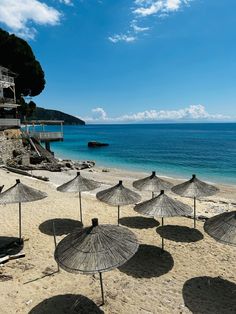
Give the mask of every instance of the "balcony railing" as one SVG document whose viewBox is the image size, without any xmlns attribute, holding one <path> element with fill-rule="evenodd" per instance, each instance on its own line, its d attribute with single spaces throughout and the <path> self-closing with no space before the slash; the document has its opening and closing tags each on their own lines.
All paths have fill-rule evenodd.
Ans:
<svg viewBox="0 0 236 314">
<path fill-rule="evenodd" d="M 20 119 L 10 119 L 6 118 L 4 119 L 0 119 L 0 127 L 4 127 L 15 126 L 19 126 L 20 128 L 21 122 L 20 124 Z"/>
<path fill-rule="evenodd" d="M 14 78 L 6 75 L 0 75 L 0 81 L 8 82 L 9 83 L 14 84 Z"/>
<path fill-rule="evenodd" d="M 15 103 L 14 99 L 12 98 L 7 98 L 3 97 L 5 98 L 1 97 L 0 98 L 0 104 L 9 103 Z"/>
<path fill-rule="evenodd" d="M 31 136 L 37 138 L 41 141 L 58 141 L 63 140 L 63 132 L 36 132 L 30 131 L 29 134 Z"/>
</svg>

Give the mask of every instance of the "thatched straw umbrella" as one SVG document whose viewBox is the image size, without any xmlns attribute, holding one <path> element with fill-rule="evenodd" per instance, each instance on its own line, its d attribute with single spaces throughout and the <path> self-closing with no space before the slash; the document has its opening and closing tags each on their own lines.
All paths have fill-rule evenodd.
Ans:
<svg viewBox="0 0 236 314">
<path fill-rule="evenodd" d="M 193 198 L 194 200 L 194 228 L 196 228 L 196 198 L 209 196 L 213 195 L 219 191 L 219 189 L 212 185 L 206 183 L 197 179 L 195 174 L 193 174 L 191 179 L 190 180 L 175 186 L 171 189 L 172 191 L 173 192 L 181 196 L 186 197 Z"/>
<path fill-rule="evenodd" d="M 0 204 L 10 204 L 19 203 L 19 237 L 21 240 L 21 203 L 31 202 L 43 199 L 47 197 L 47 194 L 36 189 L 30 187 L 21 183 L 19 179 L 16 179 L 16 184 L 0 194 Z"/>
<path fill-rule="evenodd" d="M 134 255 L 138 249 L 138 244 L 135 234 L 128 229 L 123 227 L 112 225 L 98 225 L 98 219 L 95 217 L 92 221 L 92 226 L 81 229 L 78 229 L 66 237 L 57 245 L 54 256 L 59 266 L 66 271 L 73 273 L 77 273 L 92 274 L 99 273 L 102 298 L 102 304 L 104 304 L 104 295 L 102 277 L 102 273 L 116 268 L 122 265 Z"/>
<path fill-rule="evenodd" d="M 222 243 L 231 245 L 236 246 L 236 211 L 231 211 L 233 212 L 225 212 L 210 218 L 205 222 L 204 227 L 205 232 L 215 239 L 216 240 Z"/>
<path fill-rule="evenodd" d="M 146 216 L 151 217 L 157 218 L 161 217 L 162 219 L 162 227 L 164 224 L 164 217 L 168 217 L 183 216 L 190 214 L 192 211 L 191 207 L 179 201 L 173 199 L 167 196 L 164 192 L 164 190 L 161 190 L 160 194 L 157 196 L 147 201 L 137 204 L 134 208 L 135 211 Z M 162 236 L 162 250 L 164 250 L 164 239 Z"/>
<path fill-rule="evenodd" d="M 65 192 L 79 192 L 79 196 L 80 212 L 80 219 L 81 223 L 83 223 L 82 210 L 81 196 L 81 192 L 94 190 L 95 189 L 99 187 L 100 187 L 101 184 L 93 180 L 87 179 L 81 176 L 80 172 L 77 172 L 77 174 L 75 178 L 65 183 L 58 187 L 57 188 L 58 191 Z"/>
<path fill-rule="evenodd" d="M 141 200 L 141 196 L 135 192 L 123 186 L 122 181 L 118 181 L 120 182 L 116 185 L 112 187 L 105 190 L 101 191 L 96 194 L 97 199 L 107 204 L 114 206 L 118 206 L 118 224 L 119 226 L 120 210 L 120 206 L 128 205 L 137 203 Z"/>
<path fill-rule="evenodd" d="M 133 182 L 133 186 L 137 189 L 141 191 L 148 191 L 152 192 L 152 198 L 154 197 L 154 193 L 156 192 L 160 192 L 162 190 L 166 190 L 170 189 L 173 185 L 173 184 L 165 180 L 164 180 L 157 176 L 155 171 L 153 171 L 151 176 L 146 177 L 142 179 L 137 180 Z"/>
</svg>

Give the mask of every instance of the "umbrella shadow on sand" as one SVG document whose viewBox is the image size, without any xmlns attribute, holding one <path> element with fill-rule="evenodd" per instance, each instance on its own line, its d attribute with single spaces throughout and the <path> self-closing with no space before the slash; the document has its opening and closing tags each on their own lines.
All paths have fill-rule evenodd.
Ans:
<svg viewBox="0 0 236 314">
<path fill-rule="evenodd" d="M 191 278 L 190 280 L 186 281 L 183 287 L 183 292 L 182 290 L 185 306 L 193 313 L 210 313 L 219 314 L 236 313 L 236 284 L 220 277 L 212 277 L 204 276 L 202 277 Z"/>
<path fill-rule="evenodd" d="M 136 217 L 121 217 L 119 221 L 121 225 L 125 226 L 130 228 L 143 229 L 153 228 L 159 226 L 159 222 L 152 218 L 148 218 L 139 216 L 134 216 Z"/>
<path fill-rule="evenodd" d="M 54 221 L 55 232 L 55 235 L 58 236 L 66 235 L 75 230 L 73 229 L 82 228 L 83 226 L 83 224 L 79 221 L 66 218 L 54 218 L 56 219 L 52 219 L 44 221 L 44 222 L 39 225 L 39 230 L 43 233 L 52 236 L 54 235 L 53 224 Z"/>
<path fill-rule="evenodd" d="M 12 237 L 0 236 L 0 255 L 13 255 L 17 254 L 22 250 L 24 245 L 23 241 L 19 241 L 19 238 L 15 237 Z"/>
<path fill-rule="evenodd" d="M 167 273 L 172 269 L 174 265 L 174 261 L 170 253 L 164 250 L 164 252 L 161 248 L 151 245 L 141 244 L 138 250 L 134 256 L 122 266 L 118 268 L 120 271 L 125 273 L 136 278 L 147 278 L 158 277 Z"/>
<path fill-rule="evenodd" d="M 79 314 L 98 313 L 104 313 L 93 301 L 86 297 L 82 295 L 67 294 L 65 295 L 59 295 L 46 299 L 34 307 L 29 313 L 30 314 L 76 314 L 81 313 Z"/>
<path fill-rule="evenodd" d="M 161 237 L 170 240 L 177 242 L 188 242 L 188 243 L 192 242 L 196 242 L 202 240 L 204 236 L 203 235 L 199 230 L 193 228 L 185 227 L 187 226 L 170 225 L 166 225 L 157 228 L 156 231 Z"/>
</svg>

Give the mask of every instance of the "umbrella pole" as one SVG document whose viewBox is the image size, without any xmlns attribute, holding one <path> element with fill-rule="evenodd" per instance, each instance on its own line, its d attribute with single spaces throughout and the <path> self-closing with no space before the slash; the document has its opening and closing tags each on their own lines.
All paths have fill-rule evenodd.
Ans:
<svg viewBox="0 0 236 314">
<path fill-rule="evenodd" d="M 120 206 L 118 204 L 118 224 L 119 226 L 120 214 Z"/>
<path fill-rule="evenodd" d="M 21 204 L 19 201 L 19 238 L 21 242 Z"/>
<path fill-rule="evenodd" d="M 152 192 L 152 198 L 154 198 L 154 192 Z"/>
<path fill-rule="evenodd" d="M 196 197 L 194 197 L 194 227 L 196 230 Z"/>
<path fill-rule="evenodd" d="M 164 251 L 164 238 L 162 236 L 162 251 Z M 164 225 L 164 218 L 162 216 L 162 228 Z"/>
<path fill-rule="evenodd" d="M 105 302 L 104 297 L 103 282 L 102 278 L 102 274 L 103 273 L 99 272 L 100 282 L 101 291 L 102 299 L 102 304 L 100 305 L 104 305 Z"/>
<path fill-rule="evenodd" d="M 55 227 L 54 219 L 52 223 L 53 225 L 53 234 L 54 240 L 55 250 L 57 246 L 56 236 Z M 59 264 L 60 263 L 57 263 L 58 273 L 60 271 Z"/>
<path fill-rule="evenodd" d="M 82 212 L 82 207 L 81 196 L 81 192 L 79 192 L 79 197 L 80 211 L 80 220 L 83 225 Z"/>
</svg>

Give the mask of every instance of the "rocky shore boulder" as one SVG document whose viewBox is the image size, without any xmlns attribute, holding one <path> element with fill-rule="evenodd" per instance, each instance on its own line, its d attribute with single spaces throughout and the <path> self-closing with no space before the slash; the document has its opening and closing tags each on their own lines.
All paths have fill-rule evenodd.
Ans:
<svg viewBox="0 0 236 314">
<path fill-rule="evenodd" d="M 108 143 L 104 143 L 95 141 L 91 141 L 89 142 L 88 143 L 88 147 L 93 148 L 101 147 L 105 146 L 109 146 L 109 144 Z"/>
<path fill-rule="evenodd" d="M 9 130 L 0 132 L 0 164 L 4 165 L 8 167 L 25 171 L 32 170 L 46 170 L 56 172 L 71 170 L 71 169 L 78 170 L 94 167 L 95 162 L 91 161 L 80 161 L 64 160 L 60 160 L 55 157 L 42 146 L 39 142 L 32 138 L 30 139 L 22 134 L 20 130 Z"/>
<path fill-rule="evenodd" d="M 61 162 L 60 160 L 60 165 L 64 170 L 69 169 L 81 170 L 94 167 L 95 166 L 95 162 L 93 161 L 78 161 L 66 160 L 62 160 Z"/>
</svg>

